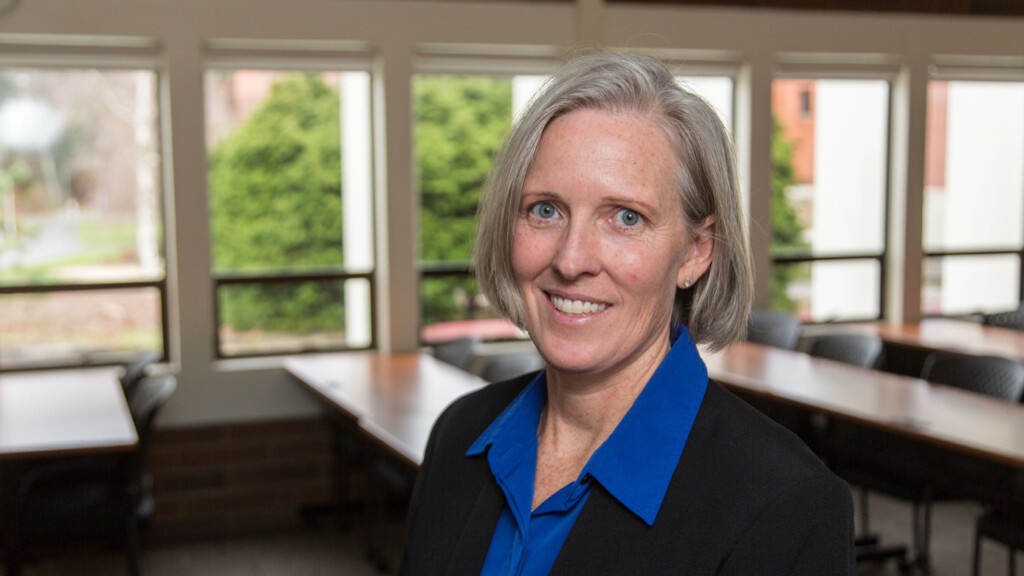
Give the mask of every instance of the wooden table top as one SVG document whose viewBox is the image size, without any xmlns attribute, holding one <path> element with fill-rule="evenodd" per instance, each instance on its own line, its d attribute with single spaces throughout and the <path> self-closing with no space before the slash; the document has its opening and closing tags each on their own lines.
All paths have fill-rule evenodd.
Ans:
<svg viewBox="0 0 1024 576">
<path fill-rule="evenodd" d="M 5 460 L 84 453 L 127 451 L 136 447 L 138 440 L 131 416 L 120 385 L 116 368 L 84 369 L 0 374 L 0 460 Z"/>
<path fill-rule="evenodd" d="M 483 380 L 438 360 L 428 354 L 419 353 L 387 355 L 374 352 L 352 352 L 294 356 L 285 359 L 283 367 L 316 395 L 356 422 L 369 435 L 414 467 L 418 467 L 422 461 L 429 434 L 434 422 L 447 405 L 456 398 L 487 384 Z"/>
<path fill-rule="evenodd" d="M 946 352 L 975 355 L 989 355 L 1006 357 L 1024 363 L 1024 332 L 1010 329 L 987 326 L 967 321 L 939 318 L 932 318 L 916 323 L 895 324 L 884 322 L 850 325 L 857 329 L 870 331 L 886 342 L 932 351 Z"/>
<path fill-rule="evenodd" d="M 884 372 L 866 370 L 796 352 L 738 342 L 718 353 L 704 355 L 710 376 L 724 385 L 840 417 L 979 457 L 1024 468 L 1024 406 L 1010 404 L 961 390 Z M 297 356 L 286 359 L 284 368 L 318 396 L 355 421 L 370 435 L 413 466 L 420 464 L 433 421 L 452 400 L 486 384 L 482 380 L 424 354 L 382 355 L 371 351 Z"/>
<path fill-rule="evenodd" d="M 989 397 L 890 373 L 862 369 L 796 352 L 761 346 L 738 341 L 719 353 L 704 356 L 710 376 L 724 385 L 865 424 L 904 436 L 914 438 L 986 459 L 1024 468 L 1024 405 L 1009 404 Z"/>
</svg>

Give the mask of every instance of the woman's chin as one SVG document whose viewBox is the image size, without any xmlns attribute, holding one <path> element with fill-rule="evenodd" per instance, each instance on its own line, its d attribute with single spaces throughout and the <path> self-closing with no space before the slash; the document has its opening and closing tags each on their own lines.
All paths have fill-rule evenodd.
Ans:
<svg viewBox="0 0 1024 576">
<path fill-rule="evenodd" d="M 568 353 L 560 353 L 555 351 L 542 354 L 544 357 L 548 371 L 568 375 L 576 375 L 597 374 L 601 372 L 607 362 L 607 358 L 603 356 L 599 357 L 589 354 L 585 355 Z"/>
</svg>

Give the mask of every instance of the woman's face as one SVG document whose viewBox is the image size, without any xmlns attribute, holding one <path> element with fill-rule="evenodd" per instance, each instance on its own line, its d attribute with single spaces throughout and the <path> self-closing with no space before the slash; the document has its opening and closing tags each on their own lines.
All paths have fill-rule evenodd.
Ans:
<svg viewBox="0 0 1024 576">
<path fill-rule="evenodd" d="M 649 367 L 658 364 L 666 352 L 675 291 L 688 280 L 695 281 L 710 263 L 711 241 L 689 243 L 675 184 L 675 165 L 669 140 L 651 121 L 635 114 L 580 110 L 555 119 L 546 128 L 524 186 L 512 247 L 512 267 L 526 307 L 526 328 L 552 370 L 580 374 L 611 374 L 631 366 Z"/>
</svg>

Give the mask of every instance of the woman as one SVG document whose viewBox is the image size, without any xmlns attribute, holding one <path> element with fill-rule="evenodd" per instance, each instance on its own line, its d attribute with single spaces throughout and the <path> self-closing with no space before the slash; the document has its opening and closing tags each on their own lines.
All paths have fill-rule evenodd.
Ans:
<svg viewBox="0 0 1024 576">
<path fill-rule="evenodd" d="M 560 70 L 512 130 L 495 164 L 481 205 L 476 260 L 478 279 L 490 302 L 528 332 L 548 367 L 540 372 L 486 387 L 455 402 L 436 422 L 413 495 L 402 574 L 662 574 L 809 575 L 855 574 L 850 490 L 790 434 L 709 380 L 695 343 L 714 351 L 743 335 L 753 284 L 730 140 L 715 112 L 702 100 L 678 87 L 665 66 L 645 57 L 606 52 L 579 57 Z"/>
</svg>

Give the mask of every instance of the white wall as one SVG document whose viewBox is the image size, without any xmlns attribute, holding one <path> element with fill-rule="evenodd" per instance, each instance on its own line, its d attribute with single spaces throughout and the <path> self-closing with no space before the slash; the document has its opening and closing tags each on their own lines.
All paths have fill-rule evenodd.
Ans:
<svg viewBox="0 0 1024 576">
<path fill-rule="evenodd" d="M 171 286 L 172 337 L 169 345 L 181 386 L 161 417 L 163 426 L 287 417 L 311 413 L 318 408 L 279 368 L 276 360 L 217 362 L 213 355 L 214 327 L 206 195 L 202 81 L 204 50 L 211 40 L 246 39 L 340 51 L 354 43 L 372 50 L 376 60 L 373 89 L 378 235 L 378 339 L 385 350 L 411 350 L 417 346 L 416 200 L 412 175 L 410 78 L 418 54 L 427 43 L 432 49 L 473 52 L 482 46 L 525 52 L 539 46 L 563 48 L 581 38 L 603 37 L 611 45 L 682 51 L 699 58 L 723 59 L 739 63 L 737 141 L 750 201 L 757 284 L 762 302 L 767 296 L 769 220 L 768 203 L 771 77 L 778 63 L 801 53 L 883 54 L 900 64 L 904 80 L 896 94 L 896 133 L 906 133 L 901 146 L 891 154 L 896 174 L 901 174 L 893 199 L 909 219 L 920 219 L 920 197 L 923 186 L 923 109 L 927 70 L 932 54 L 1003 55 L 1018 57 L 1024 50 L 1024 20 L 798 12 L 609 4 L 581 1 L 582 15 L 570 3 L 446 2 L 383 0 L 287 0 L 255 2 L 248 0 L 30 0 L 0 18 L 0 54 L 52 43 L 98 44 L 128 38 L 157 46 L 163 62 L 164 158 L 168 222 L 168 269 Z M 920 227 L 909 226 L 889 264 L 899 277 L 919 277 Z M 916 285 L 897 293 L 899 310 L 918 311 Z"/>
</svg>

